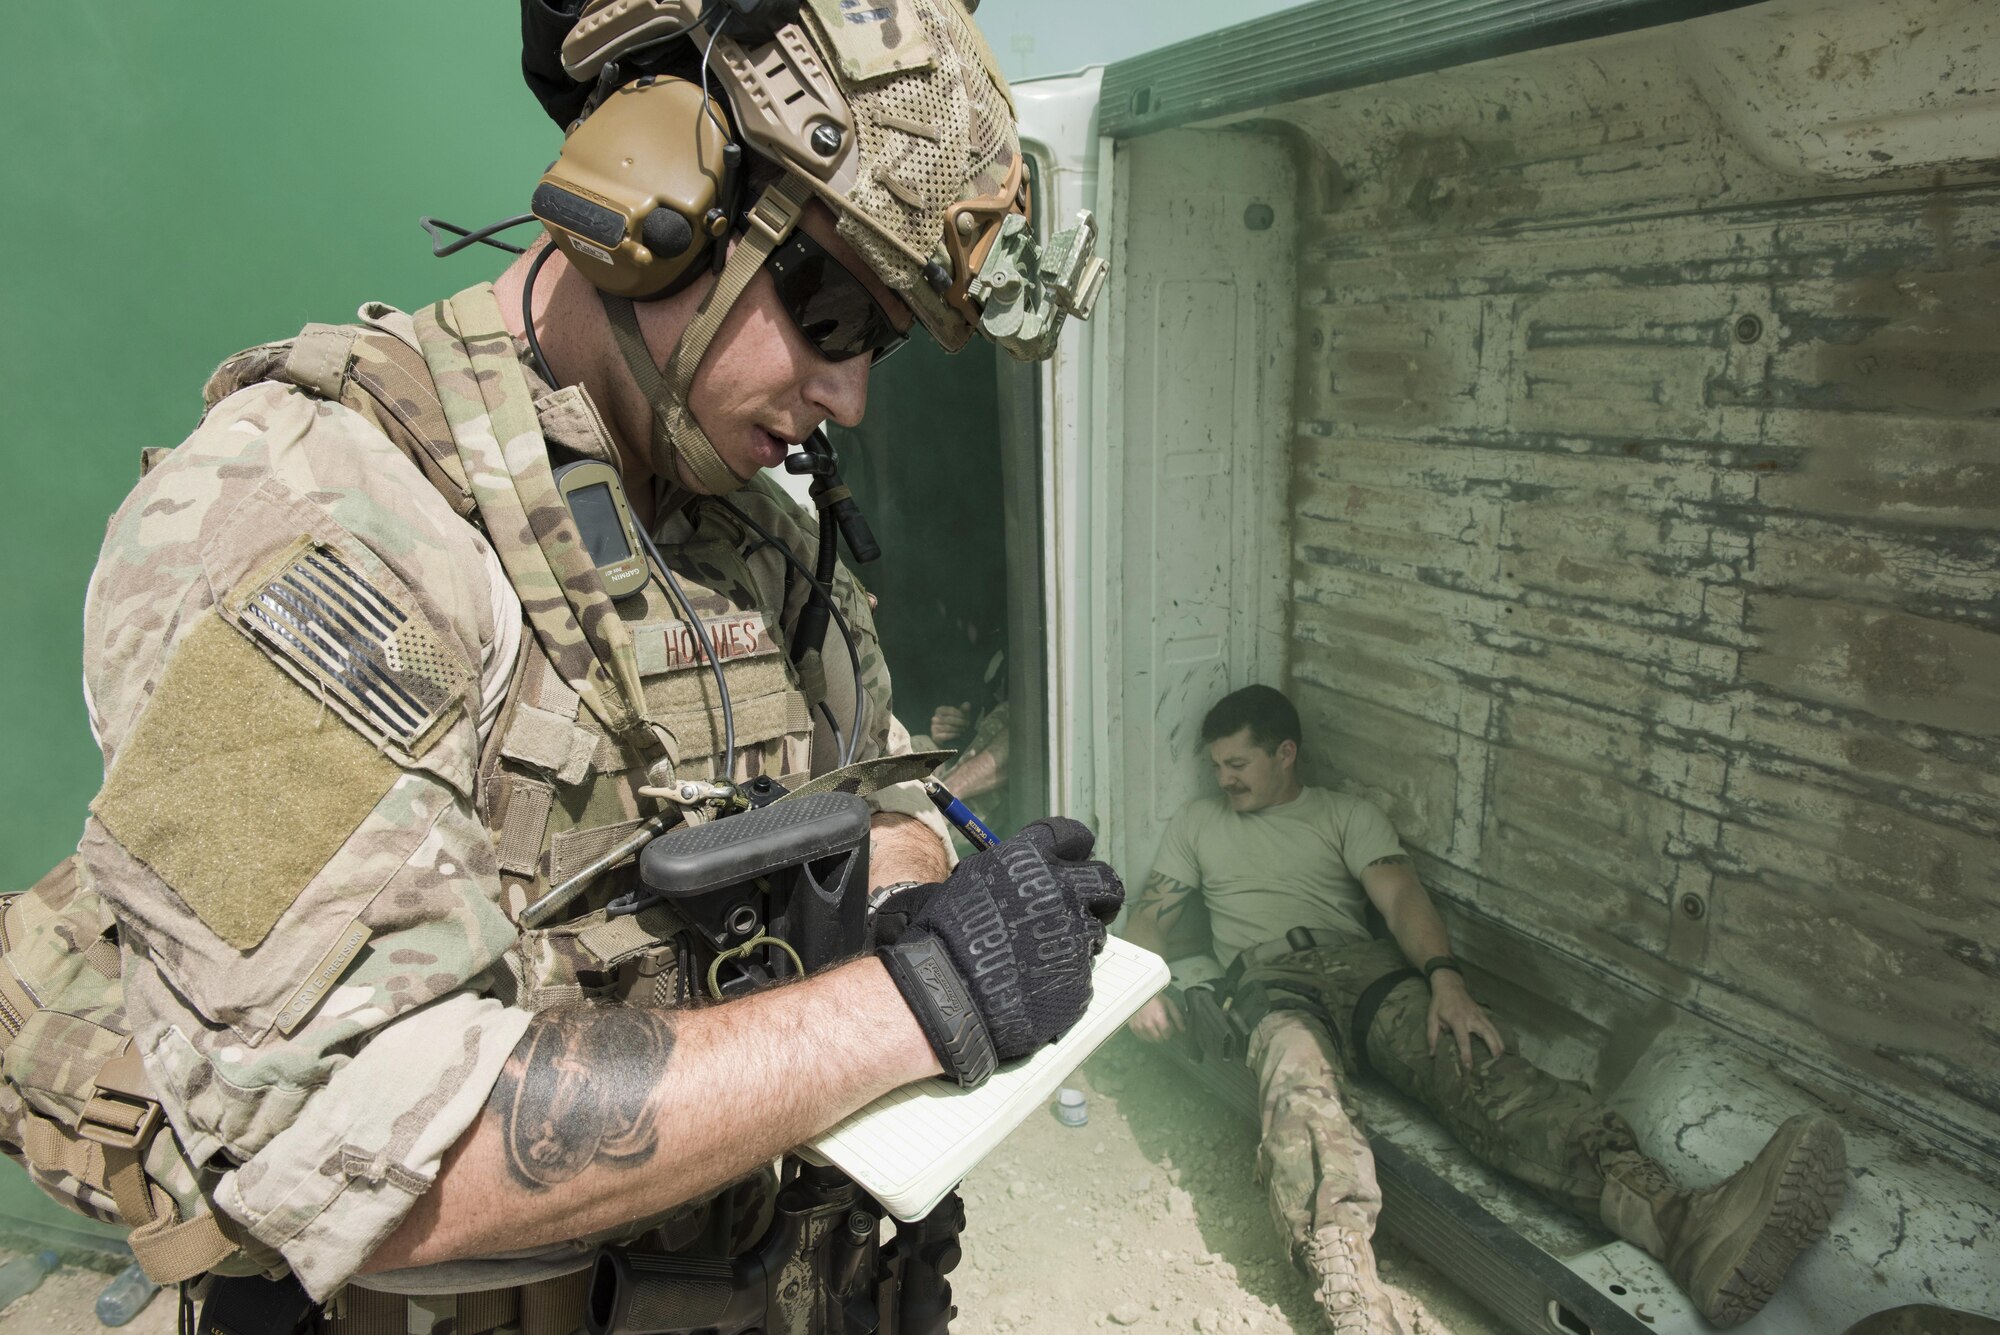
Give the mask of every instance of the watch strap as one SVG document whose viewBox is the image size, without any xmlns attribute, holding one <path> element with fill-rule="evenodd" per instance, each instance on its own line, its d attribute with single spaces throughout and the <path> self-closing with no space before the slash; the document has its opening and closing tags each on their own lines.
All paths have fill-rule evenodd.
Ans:
<svg viewBox="0 0 2000 1335">
<path fill-rule="evenodd" d="M 1422 965 L 1422 974 L 1427 981 L 1438 971 L 1447 969 L 1459 973 L 1462 977 L 1464 973 L 1464 965 L 1455 955 L 1443 954 L 1431 958 Z"/>
<path fill-rule="evenodd" d="M 984 1083 L 997 1067 L 997 1055 L 990 1035 L 961 976 L 936 936 L 922 931 L 879 949 L 877 953 L 913 1013 L 944 1070 L 944 1076 L 967 1090 Z"/>
<path fill-rule="evenodd" d="M 870 909 L 876 908 L 895 894 L 920 887 L 929 883 L 915 880 L 903 880 L 880 887 L 870 892 L 869 899 Z"/>
</svg>

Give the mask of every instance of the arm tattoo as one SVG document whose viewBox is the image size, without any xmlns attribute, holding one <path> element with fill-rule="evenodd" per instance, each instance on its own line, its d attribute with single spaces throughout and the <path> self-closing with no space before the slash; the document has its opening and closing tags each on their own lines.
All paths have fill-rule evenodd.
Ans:
<svg viewBox="0 0 2000 1335">
<path fill-rule="evenodd" d="M 1196 889 L 1157 872 L 1149 874 L 1132 906 L 1133 916 L 1148 915 L 1163 929 L 1170 929 L 1180 917 Z"/>
<path fill-rule="evenodd" d="M 1379 858 L 1366 865 L 1372 867 L 1390 865 L 1411 865 L 1412 859 L 1406 854 L 1400 853 Z"/>
<path fill-rule="evenodd" d="M 542 1192 L 569 1180 L 599 1161 L 633 1166 L 644 1162 L 655 1153 L 656 1090 L 670 1063 L 675 1040 L 671 1023 L 661 1014 L 632 1006 L 556 1010 L 536 1016 L 503 1068 L 487 1106 L 500 1120 L 508 1166 L 514 1179 L 527 1190 Z"/>
</svg>

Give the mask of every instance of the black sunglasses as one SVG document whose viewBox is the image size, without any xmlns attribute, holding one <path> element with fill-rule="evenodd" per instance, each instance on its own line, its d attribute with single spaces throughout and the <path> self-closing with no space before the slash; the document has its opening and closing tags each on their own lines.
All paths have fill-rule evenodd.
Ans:
<svg viewBox="0 0 2000 1335">
<path fill-rule="evenodd" d="M 796 230 L 765 259 L 780 302 L 807 341 L 826 359 L 837 362 L 869 353 L 877 363 L 907 342 L 908 333 L 898 329 L 862 281 L 802 230 Z"/>
</svg>

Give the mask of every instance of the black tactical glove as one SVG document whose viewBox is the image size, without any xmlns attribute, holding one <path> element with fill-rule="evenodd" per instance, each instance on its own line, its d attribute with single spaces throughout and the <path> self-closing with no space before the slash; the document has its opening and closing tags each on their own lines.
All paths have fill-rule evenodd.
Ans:
<svg viewBox="0 0 2000 1335">
<path fill-rule="evenodd" d="M 968 1089 L 986 1080 L 998 1062 L 1024 1056 L 1065 1033 L 1083 1013 L 1092 996 L 1091 964 L 1124 900 L 1123 884 L 1107 864 L 1089 859 L 1095 839 L 1085 825 L 1053 816 L 1030 825 L 997 847 L 965 859 L 943 885 L 920 886 L 891 896 L 877 910 L 879 953 L 950 1077 Z"/>
</svg>

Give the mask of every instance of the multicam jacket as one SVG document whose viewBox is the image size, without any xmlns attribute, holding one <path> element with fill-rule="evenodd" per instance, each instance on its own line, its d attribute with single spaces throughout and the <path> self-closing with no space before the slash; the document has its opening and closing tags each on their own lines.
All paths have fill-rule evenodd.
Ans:
<svg viewBox="0 0 2000 1335">
<path fill-rule="evenodd" d="M 669 1000 L 678 984 L 658 943 L 591 909 L 630 884 L 631 867 L 609 873 L 568 922 L 524 932 L 520 909 L 629 832 L 654 805 L 638 794 L 666 732 L 676 777 L 713 777 L 722 749 L 711 670 L 658 586 L 615 605 L 573 573 L 576 543 L 521 484 L 522 528 L 495 534 L 493 490 L 525 449 L 611 460 L 610 442 L 582 391 L 535 392 L 527 428 L 468 452 L 437 427 L 436 404 L 495 391 L 491 373 L 436 376 L 436 339 L 454 333 L 448 302 L 415 318 L 370 305 L 359 328 L 314 327 L 296 341 L 251 350 L 218 371 L 200 428 L 153 464 L 111 521 L 86 607 L 85 691 L 108 774 L 79 847 L 78 878 L 111 906 L 120 930 L 126 1020 L 200 1191 L 322 1297 L 339 1287 L 398 1224 L 474 1117 L 536 1008 L 581 997 Z M 742 775 L 823 772 L 838 754 L 817 706 L 847 729 L 855 682 L 837 637 L 796 671 L 783 650 L 807 590 L 722 507 L 698 500 L 657 534 L 726 663 Z M 836 590 L 862 651 L 863 756 L 905 750 L 865 595 L 844 572 Z M 813 524 L 773 486 L 744 491 L 736 500 L 810 563 Z M 590 651 L 623 637 L 627 683 Z M 550 1266 L 520 1266 L 491 1282 L 520 1283 Z M 882 794 L 877 805 L 920 811 L 907 794 Z M 477 288 L 457 309 L 491 308 Z M 520 569 L 544 558 L 541 583 Z"/>
</svg>

